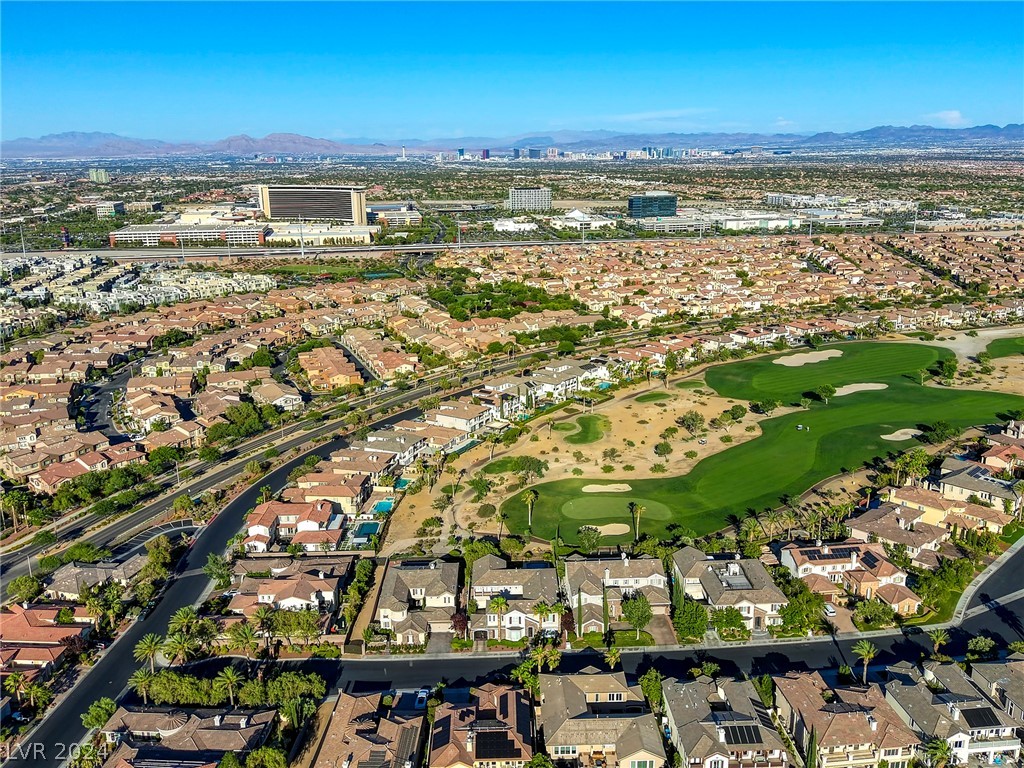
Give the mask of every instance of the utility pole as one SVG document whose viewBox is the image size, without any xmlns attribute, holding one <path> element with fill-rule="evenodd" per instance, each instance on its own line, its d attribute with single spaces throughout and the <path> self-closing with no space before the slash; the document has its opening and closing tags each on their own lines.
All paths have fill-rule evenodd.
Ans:
<svg viewBox="0 0 1024 768">
<path fill-rule="evenodd" d="M 27 255 L 26 250 L 26 244 L 23 229 L 23 225 L 19 223 L 19 229 L 21 241 L 23 257 Z"/>
<path fill-rule="evenodd" d="M 303 225 L 303 221 L 302 217 L 299 217 L 299 225 L 300 247 L 300 255 L 304 260 L 304 248 Z"/>
</svg>

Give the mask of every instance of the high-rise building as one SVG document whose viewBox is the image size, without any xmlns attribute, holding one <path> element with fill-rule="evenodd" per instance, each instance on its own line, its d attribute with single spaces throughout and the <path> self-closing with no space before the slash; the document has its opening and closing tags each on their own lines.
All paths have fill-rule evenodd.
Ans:
<svg viewBox="0 0 1024 768">
<path fill-rule="evenodd" d="M 105 169 L 99 168 L 89 168 L 89 177 L 90 181 L 100 184 L 106 184 L 110 182 L 110 178 L 109 174 Z"/>
<path fill-rule="evenodd" d="M 96 213 L 97 217 L 112 217 L 126 213 L 125 203 L 122 201 L 100 201 L 95 204 Z"/>
<path fill-rule="evenodd" d="M 465 157 L 465 149 L 463 148 L 458 148 L 457 151 L 458 159 L 462 161 Z"/>
<path fill-rule="evenodd" d="M 488 149 L 482 149 L 481 152 L 481 159 L 485 160 L 490 159 L 490 150 Z"/>
<path fill-rule="evenodd" d="M 677 196 L 666 191 L 649 191 L 641 194 L 631 195 L 628 201 L 628 216 L 634 219 L 660 217 L 675 217 L 677 212 Z"/>
<path fill-rule="evenodd" d="M 513 159 L 520 159 L 522 150 L 519 148 L 513 148 Z"/>
<path fill-rule="evenodd" d="M 298 219 L 340 221 L 344 223 L 362 226 L 367 224 L 365 187 L 355 186 L 275 185 L 261 185 L 259 189 L 261 206 L 265 216 L 271 219 Z"/>
<path fill-rule="evenodd" d="M 542 155 L 540 149 L 530 148 L 528 151 L 528 155 L 529 159 L 541 159 Z"/>
<path fill-rule="evenodd" d="M 512 187 L 509 191 L 507 206 L 510 211 L 543 211 L 552 209 L 552 194 L 550 188 L 544 187 Z"/>
</svg>

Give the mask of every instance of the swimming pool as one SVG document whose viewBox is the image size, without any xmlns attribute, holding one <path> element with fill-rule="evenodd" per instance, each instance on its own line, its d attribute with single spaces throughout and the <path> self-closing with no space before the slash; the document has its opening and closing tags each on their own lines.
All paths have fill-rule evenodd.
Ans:
<svg viewBox="0 0 1024 768">
<path fill-rule="evenodd" d="M 377 501 L 374 506 L 374 513 L 387 513 L 392 511 L 394 499 L 389 497 L 383 500 Z"/>
<path fill-rule="evenodd" d="M 394 486 L 396 490 L 403 490 L 410 485 L 411 485 L 412 481 L 408 479 L 403 478 L 396 481 Z"/>
<path fill-rule="evenodd" d="M 353 535 L 354 540 L 367 540 L 372 536 L 377 534 L 381 530 L 382 524 L 378 522 L 362 522 L 357 527 Z"/>
</svg>

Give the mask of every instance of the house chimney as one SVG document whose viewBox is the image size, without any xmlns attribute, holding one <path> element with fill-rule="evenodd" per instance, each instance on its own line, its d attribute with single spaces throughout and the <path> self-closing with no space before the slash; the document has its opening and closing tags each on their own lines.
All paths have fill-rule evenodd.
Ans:
<svg viewBox="0 0 1024 768">
<path fill-rule="evenodd" d="M 318 578 L 322 580 L 323 579 L 325 578 L 325 574 L 323 570 L 319 570 L 318 573 Z"/>
<path fill-rule="evenodd" d="M 959 721 L 961 713 L 959 707 L 951 704 L 950 713 L 953 721 Z"/>
<path fill-rule="evenodd" d="M 214 725 L 215 727 L 219 727 L 222 723 L 222 715 L 218 714 L 214 716 Z"/>
<path fill-rule="evenodd" d="M 240 720 L 239 727 L 242 729 L 246 728 L 248 725 L 249 720 L 248 716 L 242 716 Z"/>
<path fill-rule="evenodd" d="M 871 731 L 873 732 L 877 731 L 878 723 L 876 719 L 872 716 L 868 714 L 868 721 Z"/>
<path fill-rule="evenodd" d="M 725 743 L 726 739 L 725 733 L 725 729 L 721 726 L 717 726 L 716 729 L 718 740 L 721 743 Z"/>
<path fill-rule="evenodd" d="M 850 556 L 851 566 L 855 568 L 857 566 L 858 558 L 858 554 L 856 551 L 852 551 Z"/>
<path fill-rule="evenodd" d="M 824 545 L 820 548 L 822 549 L 822 553 L 828 555 L 830 550 L 828 545 Z"/>
<path fill-rule="evenodd" d="M 821 547 L 823 543 L 821 539 L 820 538 L 815 540 L 815 544 L 817 547 Z"/>
<path fill-rule="evenodd" d="M 604 573 L 604 579 L 607 581 L 611 580 L 610 579 L 610 569 L 606 567 Z"/>
</svg>

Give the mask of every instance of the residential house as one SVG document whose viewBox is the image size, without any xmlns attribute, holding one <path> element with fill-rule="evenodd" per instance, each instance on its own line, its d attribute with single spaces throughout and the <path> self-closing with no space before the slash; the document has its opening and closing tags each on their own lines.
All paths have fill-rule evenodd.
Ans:
<svg viewBox="0 0 1024 768">
<path fill-rule="evenodd" d="M 921 739 L 899 717 L 886 700 L 884 693 L 877 685 L 828 687 L 819 673 L 795 672 L 773 678 L 776 686 L 776 708 L 779 721 L 805 755 L 812 742 L 816 747 L 815 764 L 838 768 L 874 768 L 883 760 L 892 768 L 907 768 L 922 744 Z"/>
<path fill-rule="evenodd" d="M 312 768 L 407 768 L 420 765 L 424 718 L 421 713 L 382 706 L 380 693 L 358 696 L 342 692 L 338 697 L 311 763 Z"/>
<path fill-rule="evenodd" d="M 969 502 L 948 499 L 936 491 L 918 487 L 908 486 L 899 488 L 885 488 L 879 494 L 897 504 L 923 513 L 920 520 L 931 525 L 943 527 L 948 531 L 973 529 L 991 531 L 998 534 L 1015 519 L 999 509 Z"/>
<path fill-rule="evenodd" d="M 337 550 L 342 534 L 342 516 L 334 512 L 330 501 L 319 500 L 306 503 L 266 502 L 257 506 L 247 517 L 247 537 L 242 541 L 248 552 L 267 552 L 269 548 L 282 539 L 302 545 L 307 551 Z"/>
<path fill-rule="evenodd" d="M 887 668 L 889 680 L 884 686 L 886 699 L 902 720 L 925 744 L 939 738 L 948 742 L 952 753 L 952 765 L 1007 763 L 1016 764 L 1022 745 L 1016 734 L 1017 722 L 979 691 L 964 671 L 954 663 L 926 662 L 922 670 L 907 661 Z"/>
<path fill-rule="evenodd" d="M 436 425 L 459 430 L 470 435 L 474 435 L 491 420 L 492 416 L 490 409 L 486 406 L 460 401 L 449 401 L 441 403 L 436 409 L 429 410 L 425 415 L 425 420 Z"/>
<path fill-rule="evenodd" d="M 469 702 L 446 702 L 435 710 L 429 744 L 428 768 L 523 768 L 533 758 L 534 731 L 530 695 L 523 689 L 495 683 L 487 683 L 473 690 Z"/>
<path fill-rule="evenodd" d="M 932 480 L 932 487 L 948 499 L 985 504 L 991 504 L 996 508 L 1013 514 L 1020 510 L 1022 497 L 1020 492 L 1014 488 L 1016 481 L 1000 479 L 992 467 L 947 456 L 941 464 L 937 477 Z"/>
<path fill-rule="evenodd" d="M 664 679 L 662 687 L 667 736 L 681 757 L 681 765 L 695 768 L 785 768 L 789 765 L 789 754 L 772 722 L 768 709 L 764 706 L 750 681 L 716 680 L 703 675 L 694 680 Z"/>
<path fill-rule="evenodd" d="M 588 667 L 573 675 L 542 674 L 539 679 L 540 702 L 536 715 L 548 755 L 558 765 L 588 768 L 665 768 L 666 755 L 658 722 L 647 710 L 643 694 L 638 686 L 628 682 L 623 672 L 601 673 L 593 667 Z"/>
<path fill-rule="evenodd" d="M 1010 716 L 1020 729 L 1024 724 L 1024 655 L 1012 654 L 1005 659 L 989 662 L 972 662 L 970 666 L 972 680 L 989 698 L 1000 706 L 1003 712 Z"/>
<path fill-rule="evenodd" d="M 609 622 L 622 622 L 622 601 L 639 592 L 646 596 L 656 617 L 668 617 L 671 602 L 668 590 L 668 581 L 661 559 L 647 556 L 631 558 L 623 552 L 622 557 L 587 559 L 575 554 L 566 559 L 564 591 L 575 614 L 578 633 L 597 632 L 603 633 L 610 628 L 604 625 L 606 612 Z"/>
<path fill-rule="evenodd" d="M 767 627 L 783 623 L 779 612 L 789 601 L 776 584 L 760 560 L 733 558 L 712 558 L 694 547 L 685 547 L 673 554 L 673 579 L 678 588 L 692 599 L 704 602 L 712 609 L 734 607 L 742 614 L 746 627 L 754 631 L 765 631 Z"/>
<path fill-rule="evenodd" d="M 398 643 L 408 645 L 424 645 L 430 632 L 450 632 L 451 616 L 458 607 L 459 564 L 440 560 L 426 561 L 407 561 L 390 563 L 384 576 L 378 598 L 376 617 L 382 628 L 394 631 Z"/>
<path fill-rule="evenodd" d="M 251 616 L 259 605 L 268 605 L 279 610 L 309 610 L 330 614 L 338 605 L 339 590 L 345 581 L 344 577 L 329 575 L 322 571 L 307 570 L 289 574 L 264 578 L 250 577 L 243 582 L 237 594 L 232 597 L 227 607 L 230 612 Z"/>
<path fill-rule="evenodd" d="M 263 745 L 272 732 L 277 713 L 274 709 L 233 707 L 184 709 L 173 707 L 127 707 L 121 706 L 99 732 L 108 745 L 117 745 L 107 762 L 114 766 L 154 766 L 158 765 L 203 766 L 217 763 L 227 752 L 243 755 Z"/>
<path fill-rule="evenodd" d="M 538 612 L 537 604 L 553 605 L 557 602 L 558 582 L 556 570 L 547 563 L 525 563 L 522 567 L 512 568 L 506 560 L 494 555 L 487 555 L 474 561 L 468 603 L 475 611 L 470 615 L 472 635 L 479 639 L 506 639 L 516 641 L 531 638 L 541 631 L 561 632 L 560 616 L 550 611 Z M 491 606 L 491 600 L 496 597 L 502 597 L 505 603 L 499 607 Z"/>
<path fill-rule="evenodd" d="M 868 510 L 848 521 L 852 537 L 866 541 L 875 541 L 892 546 L 900 545 L 906 548 L 907 554 L 914 559 L 924 550 L 936 551 L 949 535 L 945 526 L 934 525 L 924 522 L 925 513 L 921 510 L 888 502 Z"/>
<path fill-rule="evenodd" d="M 283 411 L 292 411 L 300 409 L 303 403 L 302 395 L 294 387 L 274 381 L 267 381 L 255 387 L 252 391 L 253 400 L 260 404 L 269 404 Z"/>
<path fill-rule="evenodd" d="M 61 624 L 57 620 L 61 605 L 30 605 L 26 607 L 16 603 L 10 603 L 4 612 L 0 613 L 0 646 L 14 645 L 51 646 L 59 646 L 66 638 L 77 637 L 87 639 L 95 625 L 95 619 L 86 608 L 79 606 L 72 607 L 73 621 L 69 624 Z"/>
<path fill-rule="evenodd" d="M 83 590 L 114 582 L 126 587 L 139 573 L 146 564 L 147 556 L 142 553 L 137 553 L 122 562 L 100 562 L 92 564 L 84 564 L 73 562 L 64 564 L 47 577 L 47 584 L 43 592 L 48 599 L 79 601 Z"/>
</svg>

